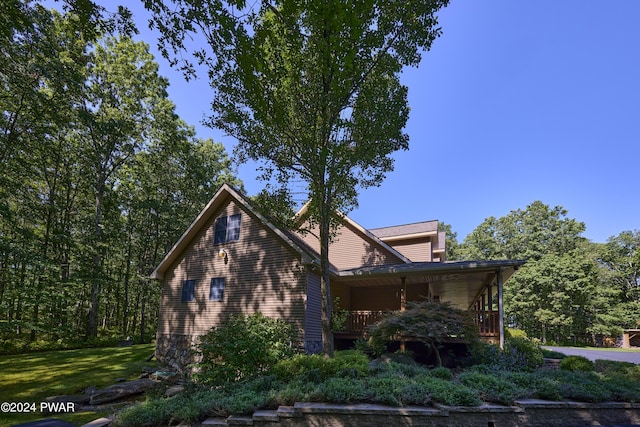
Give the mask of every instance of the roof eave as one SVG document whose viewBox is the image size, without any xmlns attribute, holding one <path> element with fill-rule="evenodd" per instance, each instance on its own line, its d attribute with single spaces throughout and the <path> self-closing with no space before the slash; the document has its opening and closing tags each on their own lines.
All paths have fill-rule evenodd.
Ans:
<svg viewBox="0 0 640 427">
<path fill-rule="evenodd" d="M 498 260 L 494 261 L 470 261 L 443 263 L 438 262 L 426 263 L 399 264 L 387 266 L 367 267 L 355 269 L 345 270 L 338 272 L 338 276 L 341 280 L 358 279 L 367 277 L 412 276 L 426 274 L 440 274 L 456 272 L 477 272 L 502 270 L 507 272 L 510 275 L 521 266 L 525 264 L 525 260 Z"/>
</svg>

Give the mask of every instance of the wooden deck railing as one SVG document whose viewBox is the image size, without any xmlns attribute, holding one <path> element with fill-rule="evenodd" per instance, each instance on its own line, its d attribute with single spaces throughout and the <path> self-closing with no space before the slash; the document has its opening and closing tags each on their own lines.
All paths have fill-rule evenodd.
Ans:
<svg viewBox="0 0 640 427">
<path fill-rule="evenodd" d="M 478 325 L 479 331 L 481 336 L 499 336 L 499 310 L 470 310 L 470 314 L 471 314 L 474 321 Z"/>
<path fill-rule="evenodd" d="M 347 315 L 343 326 L 338 333 L 347 334 L 362 335 L 368 326 L 377 322 L 385 315 L 389 313 L 385 311 L 376 311 L 360 310 L 358 311 L 350 311 Z M 479 331 L 481 336 L 499 336 L 499 310 L 469 310 L 474 322 L 478 325 Z"/>
<path fill-rule="evenodd" d="M 342 333 L 362 335 L 366 331 L 366 327 L 377 322 L 388 312 L 382 311 L 375 311 L 361 310 L 359 311 L 350 311 L 347 316 L 343 326 L 339 332 Z"/>
</svg>

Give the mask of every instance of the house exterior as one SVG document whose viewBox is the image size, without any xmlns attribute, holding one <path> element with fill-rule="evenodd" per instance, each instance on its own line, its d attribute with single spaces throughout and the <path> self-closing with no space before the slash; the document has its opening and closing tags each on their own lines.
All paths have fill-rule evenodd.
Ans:
<svg viewBox="0 0 640 427">
<path fill-rule="evenodd" d="M 200 336 L 232 314 L 249 314 L 259 311 L 267 316 L 285 320 L 294 326 L 301 346 L 309 353 L 321 352 L 319 243 L 315 233 L 301 233 L 279 228 L 253 208 L 249 200 L 226 183 L 219 190 L 150 276 L 163 282 L 157 335 L 156 358 L 170 365 L 184 368 L 191 360 L 191 349 Z M 437 220 L 368 230 L 344 215 L 330 251 L 332 298 L 339 298 L 338 309 L 349 312 L 344 326 L 333 334 L 337 340 L 361 337 L 366 327 L 387 312 L 403 309 L 407 301 L 428 299 L 446 301 L 473 313 L 481 333 L 488 341 L 501 343 L 504 335 L 502 317 L 502 285 L 524 261 L 446 262 L 444 233 L 438 231 Z M 306 206 L 297 214 L 300 222 L 305 222 Z"/>
</svg>

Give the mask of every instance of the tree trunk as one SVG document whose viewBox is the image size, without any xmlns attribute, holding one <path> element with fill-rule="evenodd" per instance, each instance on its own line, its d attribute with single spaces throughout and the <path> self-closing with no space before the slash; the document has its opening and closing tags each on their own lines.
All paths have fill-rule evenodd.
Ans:
<svg viewBox="0 0 640 427">
<path fill-rule="evenodd" d="M 141 302 L 140 325 L 140 340 L 141 344 L 146 342 L 145 337 L 145 330 L 146 324 L 145 326 L 146 317 L 145 309 L 146 305 L 145 302 L 147 297 L 146 292 L 146 283 L 143 281 L 141 284 L 143 297 Z"/>
<path fill-rule="evenodd" d="M 321 320 L 322 332 L 323 354 L 327 357 L 333 357 L 334 349 L 333 334 L 331 328 L 331 317 L 332 315 L 330 281 L 329 247 L 330 235 L 330 214 L 323 205 L 322 209 L 320 225 L 320 247 L 321 257 L 320 261 L 321 273 Z"/>
<path fill-rule="evenodd" d="M 93 249 L 94 251 L 92 271 L 93 275 L 91 279 L 91 299 L 88 317 L 87 336 L 89 338 L 97 337 L 98 325 L 99 320 L 100 282 L 102 277 L 101 270 L 101 259 L 100 255 L 101 247 L 101 240 L 102 236 L 101 225 L 102 212 L 104 193 L 104 182 L 98 182 L 96 188 L 96 202 L 94 224 L 94 245 Z"/>
</svg>

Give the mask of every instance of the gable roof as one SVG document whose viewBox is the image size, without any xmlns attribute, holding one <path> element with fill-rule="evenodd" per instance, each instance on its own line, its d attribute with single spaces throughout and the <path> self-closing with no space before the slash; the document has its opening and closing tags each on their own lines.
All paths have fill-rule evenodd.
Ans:
<svg viewBox="0 0 640 427">
<path fill-rule="evenodd" d="M 408 238 L 421 236 L 424 235 L 436 235 L 438 231 L 438 220 L 432 220 L 430 221 L 426 221 L 378 228 L 370 229 L 370 232 L 382 240 L 395 240 L 406 237 Z"/>
<path fill-rule="evenodd" d="M 390 245 L 382 240 L 376 235 L 343 213 L 336 211 L 341 220 L 355 229 L 370 243 L 381 247 L 399 259 L 404 263 L 411 263 L 412 261 Z M 296 214 L 296 218 L 302 220 L 305 216 L 308 210 L 309 202 L 306 202 Z"/>
<path fill-rule="evenodd" d="M 253 208 L 247 199 L 231 186 L 225 183 L 220 188 L 180 238 L 173 246 L 153 272 L 151 273 L 150 278 L 155 279 L 162 279 L 167 270 L 189 246 L 200 231 L 209 221 L 216 212 L 219 207 L 230 197 L 236 201 L 241 207 L 256 217 L 268 228 L 283 240 L 287 245 L 300 254 L 303 264 L 308 264 L 313 262 L 317 257 L 314 253 L 305 248 L 296 240 L 273 224 L 265 217 Z"/>
</svg>

